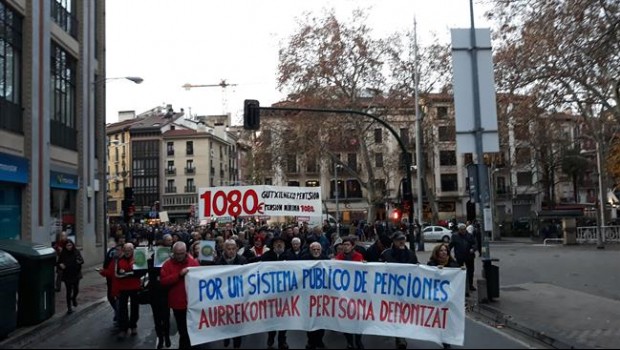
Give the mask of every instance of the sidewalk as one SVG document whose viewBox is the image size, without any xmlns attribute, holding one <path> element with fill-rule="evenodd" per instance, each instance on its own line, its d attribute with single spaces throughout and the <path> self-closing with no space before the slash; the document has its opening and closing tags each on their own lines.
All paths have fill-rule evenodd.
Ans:
<svg viewBox="0 0 620 350">
<path fill-rule="evenodd" d="M 78 296 L 78 307 L 74 308 L 74 313 L 70 315 L 66 314 L 67 308 L 65 295 L 66 291 L 63 283 L 61 291 L 55 294 L 55 314 L 50 318 L 37 325 L 18 328 L 9 334 L 8 337 L 0 342 L 0 349 L 10 349 L 25 348 L 55 332 L 60 328 L 74 324 L 80 319 L 80 316 L 93 310 L 103 303 L 107 303 L 107 290 L 105 278 L 99 275 L 94 269 L 100 264 L 83 268 L 83 278 L 80 282 L 80 290 Z"/>
</svg>

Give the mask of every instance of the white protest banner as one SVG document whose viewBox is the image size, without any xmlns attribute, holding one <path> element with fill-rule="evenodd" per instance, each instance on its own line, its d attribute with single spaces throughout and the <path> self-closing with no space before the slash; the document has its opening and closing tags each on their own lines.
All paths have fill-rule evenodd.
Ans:
<svg viewBox="0 0 620 350">
<path fill-rule="evenodd" d="M 328 329 L 341 332 L 422 339 L 439 343 L 462 345 L 464 340 L 465 314 L 465 271 L 461 269 L 440 269 L 423 265 L 408 265 L 385 263 L 364 263 L 330 260 L 309 261 L 265 262 L 236 266 L 191 267 L 185 279 L 188 302 L 187 325 L 192 345 L 233 337 L 276 330 L 307 330 Z"/>
<path fill-rule="evenodd" d="M 215 187 L 199 188 L 199 203 L 198 218 L 205 219 L 212 217 L 228 216 L 232 217 L 247 216 L 320 216 L 322 212 L 321 187 L 283 187 L 258 185 L 256 186 Z"/>
</svg>

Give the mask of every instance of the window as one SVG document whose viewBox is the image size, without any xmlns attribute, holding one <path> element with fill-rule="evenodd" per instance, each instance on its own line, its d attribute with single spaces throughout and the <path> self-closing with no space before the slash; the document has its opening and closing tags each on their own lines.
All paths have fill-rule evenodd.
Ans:
<svg viewBox="0 0 620 350">
<path fill-rule="evenodd" d="M 456 136 L 455 127 L 453 126 L 439 126 L 438 129 L 438 137 L 439 141 L 444 142 L 456 141 Z"/>
<path fill-rule="evenodd" d="M 446 119 L 448 115 L 448 108 L 444 106 L 442 107 L 437 107 L 437 118 L 440 119 Z"/>
<path fill-rule="evenodd" d="M 193 141 L 187 141 L 186 146 L 186 154 L 188 155 L 192 155 L 194 154 L 193 147 Z"/>
<path fill-rule="evenodd" d="M 76 80 L 77 64 L 75 59 L 67 52 L 58 45 L 52 42 L 51 49 L 51 114 L 51 140 L 52 144 L 77 151 L 76 107 Z"/>
<path fill-rule="evenodd" d="M 309 180 L 305 182 L 305 186 L 308 187 L 318 187 L 320 186 L 320 182 L 317 180 Z"/>
<path fill-rule="evenodd" d="M 463 156 L 463 163 L 464 165 L 473 164 L 473 154 L 471 153 L 464 153 Z"/>
<path fill-rule="evenodd" d="M 443 166 L 453 166 L 457 164 L 456 159 L 456 152 L 454 151 L 440 151 L 440 165 Z"/>
<path fill-rule="evenodd" d="M 172 142 L 167 142 L 167 155 L 169 156 L 174 155 L 174 143 Z"/>
<path fill-rule="evenodd" d="M 515 160 L 517 165 L 526 165 L 530 164 L 531 158 L 531 150 L 528 148 L 521 147 L 523 148 L 517 148 L 515 154 Z"/>
<path fill-rule="evenodd" d="M 346 198 L 362 198 L 362 193 L 361 186 L 358 180 L 352 179 L 348 179 L 350 180 L 346 180 Z"/>
<path fill-rule="evenodd" d="M 195 172 L 195 168 L 193 162 L 193 160 L 187 160 L 186 163 L 186 174 L 193 174 Z"/>
<path fill-rule="evenodd" d="M 297 158 L 295 154 L 291 154 L 287 156 L 287 172 L 292 173 L 297 173 Z"/>
<path fill-rule="evenodd" d="M 75 6 L 75 1 L 71 0 L 51 0 L 51 16 L 58 25 L 64 30 L 69 33 L 72 37 L 77 39 L 78 24 L 76 17 L 72 14 L 76 13 Z"/>
<path fill-rule="evenodd" d="M 167 180 L 166 193 L 172 193 L 176 192 L 176 189 L 174 185 L 174 180 Z"/>
<path fill-rule="evenodd" d="M 387 189 L 385 180 L 383 179 L 375 179 L 374 181 L 375 193 L 379 195 L 386 195 L 386 189 Z"/>
<path fill-rule="evenodd" d="M 355 153 L 348 153 L 347 156 L 347 166 L 355 171 L 358 171 L 357 166 L 357 154 Z"/>
<path fill-rule="evenodd" d="M 383 154 L 381 153 L 375 153 L 375 167 L 380 168 L 384 167 L 383 166 Z"/>
<path fill-rule="evenodd" d="M 169 170 L 173 170 L 174 168 L 174 161 L 168 161 L 167 164 L 167 169 Z"/>
<path fill-rule="evenodd" d="M 530 172 L 518 172 L 517 175 L 517 185 L 520 186 L 528 186 L 532 185 L 532 173 Z"/>
<path fill-rule="evenodd" d="M 380 144 L 382 143 L 382 129 L 378 128 L 376 129 L 374 129 L 374 139 L 375 143 Z"/>
<path fill-rule="evenodd" d="M 527 124 L 518 124 L 520 125 L 515 125 L 514 129 L 515 139 L 525 141 L 523 140 L 527 140 L 530 138 L 529 127 Z"/>
<path fill-rule="evenodd" d="M 441 177 L 441 190 L 444 192 L 450 192 L 457 191 L 458 189 L 458 183 L 457 174 L 442 174 Z"/>
<path fill-rule="evenodd" d="M 298 181 L 288 181 L 288 184 L 286 184 L 290 187 L 298 187 L 300 186 L 300 182 Z"/>
<path fill-rule="evenodd" d="M 195 183 L 193 178 L 188 178 L 186 181 L 186 185 L 185 192 L 196 192 L 196 190 Z"/>
<path fill-rule="evenodd" d="M 407 146 L 410 144 L 409 133 L 409 129 L 407 128 L 401 128 L 400 131 L 400 137 L 405 146 Z"/>
<path fill-rule="evenodd" d="M 319 168 L 318 164 L 317 159 L 313 157 L 308 157 L 310 158 L 306 158 L 306 171 L 309 172 L 319 172 Z"/>
<path fill-rule="evenodd" d="M 22 18 L 15 12 L 14 12 L 2 2 L 0 2 L 0 129 L 4 129 L 20 133 L 23 133 L 23 128 L 21 104 L 21 83 L 22 47 Z"/>
</svg>

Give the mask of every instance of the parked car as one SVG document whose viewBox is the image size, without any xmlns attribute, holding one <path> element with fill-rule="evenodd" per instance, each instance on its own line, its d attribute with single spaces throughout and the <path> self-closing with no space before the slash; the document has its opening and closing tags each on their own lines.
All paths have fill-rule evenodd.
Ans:
<svg viewBox="0 0 620 350">
<path fill-rule="evenodd" d="M 424 239 L 424 241 L 436 241 L 449 242 L 452 235 L 452 231 L 444 227 L 440 226 L 427 226 L 422 230 Z"/>
</svg>

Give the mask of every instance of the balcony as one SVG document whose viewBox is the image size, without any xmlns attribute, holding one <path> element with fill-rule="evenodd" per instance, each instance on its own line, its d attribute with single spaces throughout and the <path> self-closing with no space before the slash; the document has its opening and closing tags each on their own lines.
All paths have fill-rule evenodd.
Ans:
<svg viewBox="0 0 620 350">
<path fill-rule="evenodd" d="M 165 187 L 165 193 L 176 193 L 177 191 L 176 186 L 167 186 L 169 187 Z"/>
<path fill-rule="evenodd" d="M 167 168 L 165 171 L 165 175 L 169 176 L 173 175 L 172 176 L 176 175 L 176 168 Z"/>
<path fill-rule="evenodd" d="M 185 167 L 185 174 L 195 174 L 195 167 Z"/>
<path fill-rule="evenodd" d="M 196 186 L 185 186 L 185 193 L 195 193 L 196 191 Z"/>
</svg>

